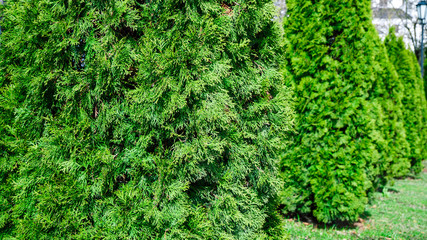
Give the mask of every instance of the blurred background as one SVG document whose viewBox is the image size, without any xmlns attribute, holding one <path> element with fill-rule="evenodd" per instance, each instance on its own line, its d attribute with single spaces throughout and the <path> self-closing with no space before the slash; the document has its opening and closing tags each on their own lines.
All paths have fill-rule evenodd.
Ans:
<svg viewBox="0 0 427 240">
<path fill-rule="evenodd" d="M 395 27 L 397 36 L 402 36 L 406 44 L 413 50 L 418 50 L 420 44 L 421 26 L 418 22 L 416 8 L 417 0 L 372 0 L 373 22 L 382 40 L 388 34 L 391 27 Z M 277 0 L 275 4 L 279 10 L 278 13 L 281 19 L 286 16 L 286 0 Z"/>
</svg>

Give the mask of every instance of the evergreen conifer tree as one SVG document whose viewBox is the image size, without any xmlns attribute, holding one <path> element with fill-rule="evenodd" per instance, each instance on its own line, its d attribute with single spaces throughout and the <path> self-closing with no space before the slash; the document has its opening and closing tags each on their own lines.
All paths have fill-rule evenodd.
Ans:
<svg viewBox="0 0 427 240">
<path fill-rule="evenodd" d="M 404 85 L 402 102 L 403 104 L 402 108 L 404 117 L 404 127 L 406 131 L 407 139 L 410 145 L 410 151 L 409 156 L 411 163 L 411 168 L 414 173 L 418 173 L 423 169 L 422 160 L 426 158 L 427 131 L 426 124 L 426 109 L 427 107 L 425 97 L 423 82 L 420 76 L 420 70 L 414 54 L 412 51 L 406 48 L 402 38 L 397 38 L 395 34 L 395 30 L 392 28 L 384 41 L 387 48 L 388 55 L 398 74 L 400 80 Z"/>
<path fill-rule="evenodd" d="M 370 101 L 381 105 L 384 116 L 380 117 L 372 116 L 376 120 L 377 126 L 384 138 L 384 143 L 377 145 L 382 155 L 382 160 L 379 165 L 372 165 L 372 167 L 377 168 L 376 174 L 370 175 L 370 179 L 373 183 L 374 188 L 370 190 L 382 189 L 386 182 L 392 178 L 404 177 L 408 174 L 411 166 L 409 156 L 410 146 L 406 138 L 406 133 L 404 125 L 403 106 L 402 101 L 404 89 L 402 81 L 395 69 L 392 62 L 390 62 L 385 45 L 380 40 L 375 32 L 373 35 L 372 44 L 374 51 L 374 60 L 371 64 L 374 66 L 373 70 L 375 82 L 370 92 Z"/>
<path fill-rule="evenodd" d="M 312 214 L 320 221 L 328 223 L 339 221 L 355 221 L 364 210 L 370 193 L 384 185 L 394 174 L 392 167 L 402 171 L 408 168 L 406 153 L 408 149 L 405 132 L 397 128 L 402 125 L 402 115 L 397 108 L 400 99 L 393 100 L 390 92 L 395 88 L 393 81 L 397 79 L 397 74 L 389 64 L 385 48 L 372 25 L 372 15 L 369 1 L 342 1 L 323 0 L 315 1 L 304 1 L 288 0 L 288 17 L 284 19 L 287 56 L 290 71 L 293 75 L 293 80 L 287 83 L 295 88 L 297 120 L 297 133 L 294 137 L 294 142 L 282 158 L 282 176 L 285 182 L 285 188 L 281 195 L 285 213 L 294 212 Z"/>
<path fill-rule="evenodd" d="M 283 184 L 277 175 L 278 151 L 283 151 L 286 135 L 292 127 L 293 113 L 291 106 L 292 92 L 285 86 L 282 74 L 278 72 L 281 36 L 278 25 L 273 22 L 274 6 L 269 0 L 245 1 L 197 1 L 154 0 L 84 1 L 12 0 L 2 9 L 3 15 L 0 54 L 0 131 L 2 135 L 0 163 L 0 238 L 37 239 L 65 238 L 84 239 L 259 239 L 276 237 L 280 234 L 276 210 L 279 190 Z"/>
</svg>

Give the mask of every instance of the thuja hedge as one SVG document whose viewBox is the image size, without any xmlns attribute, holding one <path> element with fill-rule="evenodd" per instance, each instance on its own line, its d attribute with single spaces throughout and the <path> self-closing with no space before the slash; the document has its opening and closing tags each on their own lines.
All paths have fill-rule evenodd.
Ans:
<svg viewBox="0 0 427 240">
<path fill-rule="evenodd" d="M 406 131 L 406 136 L 410 146 L 410 151 L 408 155 L 411 165 L 411 169 L 414 174 L 418 173 L 423 169 L 422 160 L 427 159 L 427 151 L 426 147 L 427 139 L 427 105 L 425 97 L 424 86 L 420 73 L 420 68 L 414 53 L 405 47 L 402 37 L 398 38 L 396 37 L 394 28 L 392 28 L 384 41 L 391 62 L 395 68 L 404 86 L 402 101 L 403 106 L 402 109 L 404 117 L 404 127 Z"/>
<path fill-rule="evenodd" d="M 383 135 L 384 139 L 383 145 L 379 145 L 379 150 L 384 153 L 383 156 L 384 161 L 379 166 L 379 172 L 375 175 L 370 175 L 370 179 L 373 183 L 374 189 L 381 189 L 386 182 L 392 178 L 403 177 L 407 175 L 411 166 L 409 158 L 408 159 L 410 148 L 409 143 L 407 142 L 404 124 L 403 107 L 402 100 L 404 93 L 404 87 L 401 79 L 389 59 L 387 51 L 382 41 L 379 39 L 377 33 L 372 40 L 374 48 L 374 57 L 373 68 L 375 80 L 373 87 L 369 93 L 371 102 L 380 103 L 384 116 L 379 117 L 373 116 L 380 131 Z"/>
<path fill-rule="evenodd" d="M 289 61 L 288 68 L 293 75 L 286 84 L 295 88 L 297 120 L 293 144 L 289 146 L 283 156 L 281 163 L 282 176 L 285 182 L 283 191 L 281 195 L 284 214 L 294 213 L 314 215 L 319 221 L 327 223 L 339 221 L 345 222 L 357 220 L 373 191 L 380 189 L 393 177 L 401 177 L 409 172 L 410 162 L 408 154 L 410 148 L 406 136 L 402 100 L 404 91 L 402 82 L 387 56 L 387 52 L 372 23 L 372 16 L 369 0 L 350 0 L 340 1 L 330 0 L 308 1 L 288 0 L 288 16 L 284 21 L 284 27 L 286 43 L 286 57 Z"/>
<path fill-rule="evenodd" d="M 285 85 L 279 68 L 281 47 L 280 26 L 272 21 L 275 10 L 271 1 L 197 1 L 156 0 L 86 1 L 10 0 L 2 10 L 3 15 L 0 54 L 0 135 L 0 237 L 12 237 L 20 239 L 50 239 L 55 238 L 96 239 L 261 239 L 279 236 L 277 205 L 281 181 L 278 177 L 277 163 L 294 118 L 291 106 L 292 92 Z"/>
<path fill-rule="evenodd" d="M 281 238 L 280 219 L 276 211 L 279 203 L 283 213 L 312 214 L 321 222 L 355 221 L 364 209 L 371 193 L 383 187 L 389 179 L 420 171 L 420 162 L 426 156 L 425 101 L 414 55 L 405 49 L 402 42 L 391 36 L 386 39 L 387 50 L 380 40 L 371 22 L 370 1 L 306 1 L 288 0 L 288 16 L 284 21 L 285 45 L 279 25 L 273 21 L 275 8 L 268 0 L 250 1 L 141 1 L 133 0 L 111 1 L 29 1 L 10 1 L 2 10 L 4 16 L 0 55 L 0 236 L 24 239 L 76 238 L 141 239 L 244 239 Z"/>
</svg>

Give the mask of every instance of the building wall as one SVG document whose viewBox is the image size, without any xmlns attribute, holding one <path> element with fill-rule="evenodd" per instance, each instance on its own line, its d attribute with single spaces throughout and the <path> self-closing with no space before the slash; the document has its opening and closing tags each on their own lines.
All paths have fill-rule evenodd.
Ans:
<svg viewBox="0 0 427 240">
<path fill-rule="evenodd" d="M 372 0 L 373 22 L 381 38 L 385 38 L 389 31 L 390 27 L 395 27 L 397 35 L 402 36 L 406 44 L 412 49 L 416 48 L 419 44 L 420 39 L 421 27 L 417 20 L 417 16 L 416 5 L 418 2 L 418 0 Z"/>
<path fill-rule="evenodd" d="M 282 18 L 285 16 L 286 12 L 286 0 L 276 0 L 275 5 L 279 10 L 278 9 L 279 15 L 279 17 Z"/>
</svg>

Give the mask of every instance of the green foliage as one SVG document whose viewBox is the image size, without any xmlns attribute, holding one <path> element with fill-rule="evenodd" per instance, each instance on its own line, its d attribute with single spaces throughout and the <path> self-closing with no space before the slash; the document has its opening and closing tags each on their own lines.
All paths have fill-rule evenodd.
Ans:
<svg viewBox="0 0 427 240">
<path fill-rule="evenodd" d="M 402 98 L 402 111 L 404 116 L 404 120 L 407 140 L 410 145 L 410 151 L 408 155 L 411 163 L 411 170 L 417 174 L 423 169 L 422 160 L 426 159 L 427 150 L 425 146 L 427 142 L 427 120 L 427 106 L 422 78 L 420 76 L 420 69 L 414 53 L 410 50 L 406 48 L 402 38 L 397 38 L 393 29 L 391 29 L 389 34 L 384 41 L 387 48 L 388 55 L 398 74 L 400 80 L 404 86 L 401 90 Z"/>
<path fill-rule="evenodd" d="M 401 84 L 394 69 L 389 63 L 385 49 L 372 24 L 370 1 L 342 1 L 322 0 L 314 2 L 290 0 L 288 4 L 288 16 L 284 21 L 289 69 L 294 76 L 287 84 L 294 87 L 296 95 L 297 131 L 294 137 L 294 141 L 282 158 L 281 167 L 285 188 L 281 194 L 284 213 L 296 213 L 313 214 L 319 221 L 327 223 L 343 221 L 355 221 L 363 211 L 370 195 L 375 190 L 385 185 L 388 179 L 408 173 L 409 164 L 407 154 L 409 147 L 403 127 L 403 116 L 401 110 Z"/>
<path fill-rule="evenodd" d="M 427 211 L 425 211 L 425 204 L 427 201 L 427 173 L 422 173 L 414 179 L 410 178 L 395 181 L 394 185 L 385 187 L 383 192 L 376 192 L 371 205 L 366 207 L 366 215 L 362 216 L 363 219 L 355 224 L 345 225 L 331 225 L 315 224 L 306 225 L 296 220 L 288 219 L 285 222 L 285 229 L 292 239 L 353 239 L 351 240 L 362 239 L 427 239 L 427 234 L 424 227 L 427 225 Z M 301 220 L 306 220 L 302 217 Z"/>
<path fill-rule="evenodd" d="M 400 78 L 388 57 L 387 51 L 383 43 L 376 36 L 373 40 L 375 62 L 379 65 L 373 69 L 375 78 L 374 87 L 370 92 L 371 96 L 370 101 L 379 102 L 381 106 L 384 116 L 380 118 L 373 117 L 377 122 L 377 126 L 383 136 L 384 141 L 377 145 L 379 150 L 384 153 L 382 162 L 377 167 L 380 174 L 370 176 L 370 180 L 374 183 L 374 190 L 383 187 L 386 180 L 393 178 L 406 176 L 409 172 L 410 166 L 409 154 L 410 148 L 406 138 L 406 132 L 404 126 L 403 106 L 402 101 L 404 90 L 402 79 Z"/>
<path fill-rule="evenodd" d="M 0 152 L 0 237 L 14 237 L 20 239 L 50 239 L 55 238 L 88 239 L 256 239 L 281 237 L 276 210 L 279 190 L 283 184 L 277 175 L 278 151 L 284 151 L 286 135 L 292 127 L 294 115 L 291 106 L 292 92 L 285 86 L 282 74 L 278 72 L 281 47 L 280 29 L 272 20 L 275 6 L 269 1 L 174 1 L 170 0 L 68 1 L 29 0 L 25 1 L 11 1 L 1 10 L 4 14 L 0 53 Z"/>
</svg>

